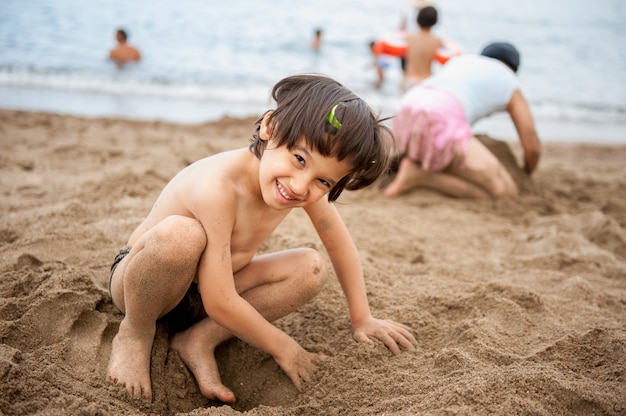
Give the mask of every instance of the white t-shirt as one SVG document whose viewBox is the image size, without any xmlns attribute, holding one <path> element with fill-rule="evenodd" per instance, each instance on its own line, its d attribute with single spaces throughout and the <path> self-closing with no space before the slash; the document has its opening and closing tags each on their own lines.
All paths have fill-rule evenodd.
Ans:
<svg viewBox="0 0 626 416">
<path fill-rule="evenodd" d="M 479 119 L 495 112 L 505 110 L 515 90 L 519 88 L 518 80 L 514 72 L 507 66 L 498 60 L 478 55 L 464 54 L 450 59 L 436 74 L 424 80 L 422 84 L 434 87 L 449 92 L 459 100 L 464 108 L 467 121 L 471 125 Z"/>
</svg>

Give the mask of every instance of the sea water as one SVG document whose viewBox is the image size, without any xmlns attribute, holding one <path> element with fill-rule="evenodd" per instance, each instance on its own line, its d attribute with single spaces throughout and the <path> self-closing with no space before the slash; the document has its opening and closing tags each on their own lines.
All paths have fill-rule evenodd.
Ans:
<svg viewBox="0 0 626 416">
<path fill-rule="evenodd" d="M 399 61 L 393 59 L 382 88 L 374 89 L 375 74 L 369 42 L 397 29 L 410 6 L 407 0 L 313 0 L 308 2 L 233 0 L 142 0 L 126 1 L 104 0 L 0 0 L 0 107 L 44 111 L 87 116 L 102 116 L 193 123 L 215 120 L 223 116 L 256 116 L 273 105 L 268 96 L 273 85 L 284 76 L 307 72 L 324 73 L 347 85 L 369 102 L 375 110 L 386 116 L 393 115 L 401 94 Z M 599 0 L 592 3 L 580 0 L 528 0 L 522 3 L 510 0 L 436 1 L 440 19 L 433 33 L 456 42 L 465 53 L 478 53 L 488 41 L 507 40 L 516 45 L 523 56 L 518 75 L 524 92 L 530 103 L 542 138 L 615 142 L 626 142 L 626 35 L 626 3 L 622 0 Z M 130 43 L 141 49 L 143 61 L 119 67 L 107 59 L 108 50 L 115 45 L 114 34 L 118 26 L 128 30 Z M 505 138 L 515 137 L 514 127 L 505 115 L 495 115 L 480 122 L 474 127 Z M 308 47 L 316 28 L 324 30 L 322 48 L 317 52 Z"/>
</svg>

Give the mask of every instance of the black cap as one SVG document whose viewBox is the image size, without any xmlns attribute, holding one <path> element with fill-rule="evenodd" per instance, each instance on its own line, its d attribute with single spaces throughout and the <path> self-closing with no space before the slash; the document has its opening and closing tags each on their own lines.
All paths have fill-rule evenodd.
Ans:
<svg viewBox="0 0 626 416">
<path fill-rule="evenodd" d="M 488 44 L 482 51 L 481 55 L 497 59 L 508 65 L 515 72 L 517 72 L 520 62 L 520 55 L 516 48 L 512 44 L 505 42 L 496 42 Z"/>
</svg>

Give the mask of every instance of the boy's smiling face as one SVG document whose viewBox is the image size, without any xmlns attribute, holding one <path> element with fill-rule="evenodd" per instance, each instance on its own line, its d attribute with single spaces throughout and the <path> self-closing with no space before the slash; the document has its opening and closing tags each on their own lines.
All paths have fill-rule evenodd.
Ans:
<svg viewBox="0 0 626 416">
<path fill-rule="evenodd" d="M 349 173 L 352 168 L 346 161 L 339 161 L 333 157 L 327 157 L 312 149 L 307 147 L 303 136 L 292 149 L 288 149 L 286 145 L 278 146 L 275 140 L 270 139 L 260 161 L 259 176 L 262 195 L 265 202 L 270 206 L 279 209 L 307 206 L 317 201 L 329 193 L 332 188 L 345 176 Z"/>
<path fill-rule="evenodd" d="M 354 168 L 346 161 L 340 161 L 334 157 L 323 156 L 317 151 L 307 146 L 307 141 L 303 135 L 292 149 L 288 149 L 286 145 L 278 145 L 279 140 L 272 137 L 272 129 L 268 124 L 270 111 L 264 117 L 261 123 L 259 137 L 267 143 L 260 160 L 259 169 L 259 183 L 262 197 L 267 205 L 276 209 L 282 209 L 307 206 L 316 202 L 329 193 L 338 182 Z"/>
</svg>

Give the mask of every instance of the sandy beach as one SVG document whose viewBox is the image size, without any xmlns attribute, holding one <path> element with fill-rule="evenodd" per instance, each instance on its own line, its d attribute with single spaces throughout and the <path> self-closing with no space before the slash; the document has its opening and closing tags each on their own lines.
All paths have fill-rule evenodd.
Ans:
<svg viewBox="0 0 626 416">
<path fill-rule="evenodd" d="M 275 323 L 309 350 L 328 355 L 311 384 L 300 394 L 270 356 L 236 339 L 223 344 L 216 352 L 223 380 L 239 398 L 234 406 L 224 406 L 202 397 L 192 375 L 168 345 L 168 334 L 159 326 L 152 353 L 153 403 L 131 401 L 124 392 L 104 382 L 112 341 L 123 316 L 112 304 L 107 287 L 111 260 L 149 209 L 163 186 L 178 170 L 206 155 L 248 145 L 255 119 L 226 119 L 194 126 L 0 110 L 0 415 L 330 415 L 626 415 L 626 145 L 544 143 L 544 156 L 531 183 L 518 176 L 524 194 L 514 200 L 482 201 L 452 199 L 427 191 L 415 191 L 391 201 L 382 195 L 378 184 L 359 192 L 345 192 L 336 203 L 358 247 L 363 264 L 370 303 L 376 317 L 394 319 L 411 327 L 417 339 L 417 348 L 394 358 L 380 342 L 373 350 L 353 341 L 345 301 L 333 274 L 321 295 L 297 312 Z M 293 212 L 261 248 L 261 253 L 301 246 L 324 248 L 302 212 Z M 494 142 L 516 176 L 513 160 L 521 155 L 516 143 Z"/>
</svg>

